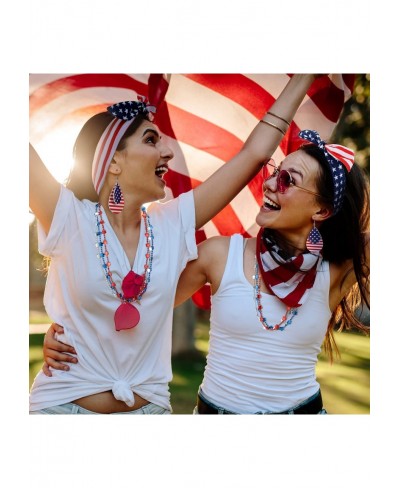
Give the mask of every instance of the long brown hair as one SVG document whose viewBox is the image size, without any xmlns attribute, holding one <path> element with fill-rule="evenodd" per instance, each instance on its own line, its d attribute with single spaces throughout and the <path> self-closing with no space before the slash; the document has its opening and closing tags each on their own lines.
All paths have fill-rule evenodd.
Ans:
<svg viewBox="0 0 400 488">
<path fill-rule="evenodd" d="M 366 175 L 355 163 L 350 172 L 346 172 L 346 187 L 343 205 L 337 214 L 324 221 L 319 228 L 324 244 L 322 252 L 323 258 L 331 263 L 341 264 L 348 260 L 351 260 L 356 279 L 356 283 L 341 301 L 333 312 L 329 322 L 324 344 L 324 349 L 332 362 L 334 354 L 340 356 L 338 348 L 334 338 L 333 331 L 354 329 L 369 334 L 369 327 L 362 323 L 357 313 L 362 305 L 369 309 L 369 294 L 370 270 L 367 261 L 367 252 L 369 248 L 370 210 L 369 185 Z M 300 148 L 319 162 L 321 170 L 316 182 L 318 194 L 325 196 L 320 203 L 332 205 L 333 200 L 333 187 L 330 169 L 323 153 L 317 146 L 308 144 Z M 343 287 L 344 277 L 340 285 Z"/>
</svg>

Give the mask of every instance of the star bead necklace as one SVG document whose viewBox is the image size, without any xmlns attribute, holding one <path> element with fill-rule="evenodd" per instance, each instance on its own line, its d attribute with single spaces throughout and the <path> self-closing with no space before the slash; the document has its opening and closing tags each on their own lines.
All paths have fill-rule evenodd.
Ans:
<svg viewBox="0 0 400 488">
<path fill-rule="evenodd" d="M 269 325 L 266 318 L 262 314 L 263 307 L 261 303 L 261 299 L 260 276 L 258 263 L 255 257 L 254 271 L 253 282 L 253 287 L 256 310 L 259 320 L 261 324 L 265 330 L 284 330 L 287 326 L 291 324 L 293 319 L 298 313 L 297 309 L 288 307 L 286 307 L 286 311 L 282 318 L 280 322 L 274 325 Z"/>
<path fill-rule="evenodd" d="M 144 206 L 141 209 L 145 227 L 146 249 L 144 271 L 141 276 L 131 270 L 127 274 L 122 283 L 122 294 L 118 291 L 112 275 L 106 236 L 107 231 L 104 226 L 103 211 L 99 203 L 97 203 L 95 212 L 97 228 L 96 234 L 97 238 L 96 246 L 99 251 L 97 256 L 101 261 L 106 280 L 114 295 L 120 299 L 121 304 L 117 309 L 114 316 L 115 327 L 117 331 L 133 328 L 140 322 L 140 315 L 139 310 L 131 303 L 136 301 L 139 305 L 144 292 L 145 293 L 150 282 L 154 249 L 154 237 L 151 222 Z"/>
</svg>

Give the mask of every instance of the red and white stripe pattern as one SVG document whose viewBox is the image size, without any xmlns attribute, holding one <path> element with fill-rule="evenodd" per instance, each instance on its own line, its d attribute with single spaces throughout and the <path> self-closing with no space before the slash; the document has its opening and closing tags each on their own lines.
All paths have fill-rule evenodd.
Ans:
<svg viewBox="0 0 400 488">
<path fill-rule="evenodd" d="M 81 127 L 89 117 L 100 111 L 105 111 L 110 104 L 125 100 L 135 100 L 138 94 L 146 96 L 157 109 L 155 121 L 163 136 L 173 149 L 175 156 L 169 165 L 169 171 L 165 177 L 168 194 L 167 198 L 171 198 L 198 185 L 236 154 L 252 130 L 275 100 L 289 80 L 290 74 L 174 74 L 170 75 L 152 74 L 74 74 L 70 75 L 32 74 L 30 78 L 30 132 L 32 144 L 37 145 L 39 151 L 54 139 L 59 152 L 50 156 L 56 160 L 64 154 L 70 154 L 76 137 Z M 300 128 L 315 128 L 324 140 L 329 139 L 339 117 L 345 100 L 350 96 L 354 79 L 353 75 L 333 75 L 316 80 L 304 100 L 273 158 L 278 162 L 301 143 L 297 137 Z M 250 182 L 229 205 L 205 226 L 198 236 L 199 241 L 214 235 L 229 235 L 238 232 L 246 236 L 255 236 L 258 230 L 254 225 L 254 217 L 262 203 L 261 174 Z"/>
<path fill-rule="evenodd" d="M 110 163 L 120 141 L 127 129 L 133 122 L 133 120 L 125 121 L 118 119 L 114 119 L 108 126 L 104 132 L 97 145 L 93 161 L 92 172 L 92 180 L 97 194 L 99 194 L 104 182 Z"/>
<path fill-rule="evenodd" d="M 278 263 L 271 253 L 271 249 L 276 253 L 280 252 L 278 246 L 267 239 L 263 234 L 263 229 L 260 229 L 257 236 L 257 248 L 256 255 L 260 273 L 267 288 L 287 306 L 296 308 L 302 305 L 307 299 L 315 280 L 318 264 L 323 258 L 317 254 L 303 253 Z M 290 264 L 289 268 L 286 264 Z"/>
<path fill-rule="evenodd" d="M 341 145 L 333 144 L 325 144 L 325 150 L 333 157 L 341 162 L 346 168 L 349 173 L 354 163 L 354 153 L 351 149 Z"/>
<path fill-rule="evenodd" d="M 143 95 L 158 109 L 154 120 L 164 138 L 175 154 L 165 178 L 167 185 L 167 199 L 172 198 L 197 186 L 237 153 L 252 130 L 270 107 L 288 82 L 290 74 L 106 74 L 30 74 L 30 139 L 45 160 L 52 159 L 57 163 L 65 154 L 70 154 L 78 132 L 89 117 L 105 109 L 111 104 L 125 100 L 135 100 L 138 94 Z M 288 153 L 296 149 L 302 142 L 298 137 L 299 129 L 315 128 L 324 140 L 328 140 L 334 129 L 346 100 L 351 96 L 355 76 L 335 74 L 317 79 L 309 90 L 282 142 L 272 157 L 279 163 Z M 254 218 L 262 204 L 261 175 L 257 175 L 226 207 L 197 233 L 198 242 L 214 235 L 228 235 L 239 233 L 247 237 L 256 235 L 259 229 L 254 223 Z M 51 147 L 57 147 L 56 152 L 49 151 Z"/>
</svg>

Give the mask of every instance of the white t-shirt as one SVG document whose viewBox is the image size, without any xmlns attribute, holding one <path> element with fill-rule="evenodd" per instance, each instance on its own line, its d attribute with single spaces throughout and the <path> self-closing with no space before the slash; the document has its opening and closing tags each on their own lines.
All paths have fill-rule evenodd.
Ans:
<svg viewBox="0 0 400 488">
<path fill-rule="evenodd" d="M 319 387 L 315 374 L 315 367 L 331 314 L 329 306 L 329 288 L 330 284 L 329 263 L 324 260 L 318 270 L 316 280 L 307 300 L 298 310 L 298 314 L 284 330 L 271 331 L 263 328 L 256 312 L 253 287 L 247 280 L 243 271 L 243 239 L 241 235 L 231 236 L 228 258 L 221 283 L 217 291 L 212 297 L 211 323 L 209 349 L 205 373 L 201 388 L 206 397 L 219 407 L 242 414 L 252 414 L 258 412 L 277 412 L 286 410 L 305 400 L 318 391 Z M 262 292 L 263 315 L 271 326 L 279 323 L 287 308 L 274 296 Z"/>
<path fill-rule="evenodd" d="M 130 403 L 132 399 L 132 391 L 149 401 L 165 408 L 170 408 L 168 383 L 172 380 L 171 359 L 171 345 L 173 306 L 176 288 L 180 274 L 188 261 L 197 258 L 197 250 L 195 238 L 195 214 L 193 192 L 182 194 L 177 198 L 166 203 L 152 203 L 148 209 L 154 237 L 154 254 L 150 281 L 139 305 L 135 304 L 140 312 L 140 321 L 136 327 L 128 330 L 115 331 L 114 314 L 121 302 L 112 292 L 106 279 L 98 253 L 96 231 L 95 203 L 86 200 L 80 201 L 66 187 L 62 187 L 50 230 L 47 236 L 39 224 L 38 229 L 40 253 L 51 258 L 44 296 L 45 308 L 50 318 L 64 327 L 64 334 L 58 339 L 73 346 L 77 353 L 78 363 L 70 365 L 70 371 L 52 370 L 52 377 L 47 377 L 40 371 L 35 379 L 30 392 L 30 411 L 70 402 L 81 397 L 105 391 L 112 390 L 117 399 Z M 120 293 L 122 280 L 131 269 L 129 261 L 106 216 L 103 211 L 112 276 Z M 145 266 L 146 243 L 144 224 L 142 219 L 139 244 L 132 270 L 141 275 Z"/>
</svg>

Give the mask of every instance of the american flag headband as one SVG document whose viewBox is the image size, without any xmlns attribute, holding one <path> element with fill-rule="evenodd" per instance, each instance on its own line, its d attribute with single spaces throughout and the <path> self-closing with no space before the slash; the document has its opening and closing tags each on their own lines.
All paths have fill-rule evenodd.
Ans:
<svg viewBox="0 0 400 488">
<path fill-rule="evenodd" d="M 112 114 L 114 118 L 107 127 L 103 133 L 96 147 L 92 165 L 92 179 L 96 193 L 99 194 L 104 184 L 105 179 L 109 166 L 120 141 L 127 130 L 139 114 L 146 115 L 151 120 L 153 120 L 153 115 L 156 111 L 155 107 L 148 104 L 145 97 L 138 95 L 138 101 L 126 101 L 117 103 L 107 107 L 107 111 Z"/>
<path fill-rule="evenodd" d="M 343 203 L 346 185 L 346 181 L 345 170 L 350 171 L 354 163 L 354 152 L 350 149 L 344 146 L 335 144 L 326 144 L 320 137 L 317 131 L 311 130 L 304 130 L 299 133 L 299 137 L 309 141 L 318 147 L 322 150 L 329 165 L 332 174 L 334 189 L 334 200 L 333 204 L 334 208 L 333 215 L 335 215 L 340 209 Z"/>
</svg>

